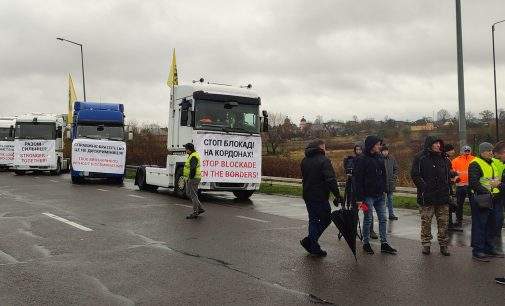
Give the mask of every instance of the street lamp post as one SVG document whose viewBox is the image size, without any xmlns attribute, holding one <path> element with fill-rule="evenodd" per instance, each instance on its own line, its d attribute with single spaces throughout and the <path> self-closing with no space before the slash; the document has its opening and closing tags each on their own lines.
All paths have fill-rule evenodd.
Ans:
<svg viewBox="0 0 505 306">
<path fill-rule="evenodd" d="M 68 42 L 79 46 L 80 47 L 81 55 L 81 63 L 82 73 L 83 87 L 83 91 L 84 101 L 86 101 L 86 97 L 85 80 L 84 66 L 83 53 L 83 45 L 80 43 L 75 42 L 59 37 L 58 37 L 55 39 L 62 41 Z"/>
<path fill-rule="evenodd" d="M 505 22 L 505 20 L 501 20 L 492 24 L 491 28 L 492 34 L 492 41 L 493 61 L 494 82 L 494 86 L 495 106 L 495 114 L 496 134 L 496 140 L 498 143 L 499 139 L 499 118 L 497 102 L 497 94 L 496 75 L 496 71 L 495 50 L 495 42 L 494 38 L 495 26 L 496 25 L 500 23 Z"/>
</svg>

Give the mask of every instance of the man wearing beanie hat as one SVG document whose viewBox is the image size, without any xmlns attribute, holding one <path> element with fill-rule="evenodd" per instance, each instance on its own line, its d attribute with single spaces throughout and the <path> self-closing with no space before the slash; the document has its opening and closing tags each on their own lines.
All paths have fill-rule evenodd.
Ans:
<svg viewBox="0 0 505 306">
<path fill-rule="evenodd" d="M 473 250 L 473 259 L 482 262 L 488 262 L 490 257 L 498 257 L 502 255 L 496 252 L 493 240 L 495 235 L 494 230 L 494 224 L 496 219 L 494 207 L 502 204 L 499 196 L 500 190 L 499 188 L 503 170 L 498 161 L 493 159 L 493 145 L 487 142 L 484 142 L 479 145 L 479 156 L 474 159 L 470 164 L 469 169 L 469 185 L 474 195 L 471 199 L 472 223 L 471 243 Z"/>
<path fill-rule="evenodd" d="M 469 166 L 475 157 L 471 153 L 472 151 L 470 146 L 464 145 L 461 150 L 461 154 L 452 161 L 452 166 L 453 170 L 457 173 L 458 179 L 456 182 L 456 205 L 457 203 L 456 212 L 456 217 L 457 221 L 454 228 L 461 229 L 462 227 L 463 211 L 463 207 L 467 196 L 470 200 L 471 195 L 471 191 L 468 185 L 468 172 Z M 449 217 L 449 227 L 452 223 L 452 212 Z"/>
<path fill-rule="evenodd" d="M 411 172 L 411 176 L 413 181 L 417 188 L 417 201 L 420 207 L 421 215 L 421 233 L 422 253 L 426 255 L 430 255 L 431 238 L 431 224 L 434 214 L 436 218 L 438 229 L 438 240 L 440 247 L 440 253 L 445 256 L 449 256 L 448 245 L 448 237 L 447 232 L 448 228 L 450 193 L 450 163 L 443 152 L 444 144 L 442 140 L 429 135 L 425 141 L 424 149 L 414 157 Z"/>
<path fill-rule="evenodd" d="M 184 146 L 188 155 L 184 165 L 183 174 L 186 180 L 186 194 L 191 200 L 193 204 L 193 213 L 185 217 L 188 219 L 195 219 L 201 214 L 205 212 L 200 201 L 198 197 L 198 187 L 201 179 L 200 156 L 198 152 L 197 153 L 194 146 L 191 142 L 184 145 Z"/>
</svg>

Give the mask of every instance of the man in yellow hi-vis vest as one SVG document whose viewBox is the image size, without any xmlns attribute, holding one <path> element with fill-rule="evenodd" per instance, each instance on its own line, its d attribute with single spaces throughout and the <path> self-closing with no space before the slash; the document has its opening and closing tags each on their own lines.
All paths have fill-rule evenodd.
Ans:
<svg viewBox="0 0 505 306">
<path fill-rule="evenodd" d="M 201 178 L 201 170 L 200 155 L 195 149 L 193 143 L 188 143 L 184 146 L 188 155 L 188 156 L 185 162 L 183 170 L 183 175 L 186 180 L 186 194 L 191 200 L 193 204 L 193 213 L 186 217 L 188 219 L 195 219 L 201 214 L 205 212 L 200 201 L 198 197 L 198 188 Z"/>
<path fill-rule="evenodd" d="M 470 164 L 469 169 L 469 185 L 473 192 L 474 196 L 471 200 L 472 220 L 472 235 L 473 259 L 480 261 L 488 262 L 490 257 L 503 257 L 503 254 L 496 249 L 495 233 L 496 221 L 496 213 L 498 206 L 502 204 L 499 187 L 501 183 L 503 168 L 496 159 L 493 159 L 493 145 L 489 143 L 485 142 L 479 145 L 479 156 L 474 159 Z"/>
</svg>

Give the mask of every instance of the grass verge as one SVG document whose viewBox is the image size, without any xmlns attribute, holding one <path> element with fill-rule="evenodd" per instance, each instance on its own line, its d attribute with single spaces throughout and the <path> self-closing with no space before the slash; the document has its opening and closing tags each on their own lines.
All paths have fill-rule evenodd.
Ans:
<svg viewBox="0 0 505 306">
<path fill-rule="evenodd" d="M 261 183 L 259 192 L 261 193 L 275 195 L 302 197 L 302 186 L 287 185 L 267 183 Z M 418 203 L 417 205 L 416 197 L 400 196 L 395 195 L 393 200 L 395 208 L 412 209 L 418 210 L 419 208 Z M 469 215 L 471 214 L 469 205 L 468 204 L 464 206 L 464 215 Z"/>
</svg>

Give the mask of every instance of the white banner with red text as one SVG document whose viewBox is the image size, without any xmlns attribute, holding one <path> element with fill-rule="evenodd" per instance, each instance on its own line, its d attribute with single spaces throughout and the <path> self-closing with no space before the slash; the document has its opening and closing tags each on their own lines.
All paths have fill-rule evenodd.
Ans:
<svg viewBox="0 0 505 306">
<path fill-rule="evenodd" d="M 74 139 L 72 143 L 72 170 L 79 171 L 100 173 L 123 174 L 125 170 L 126 150 L 126 146 L 125 142 L 104 140 L 86 139 Z"/>
</svg>

